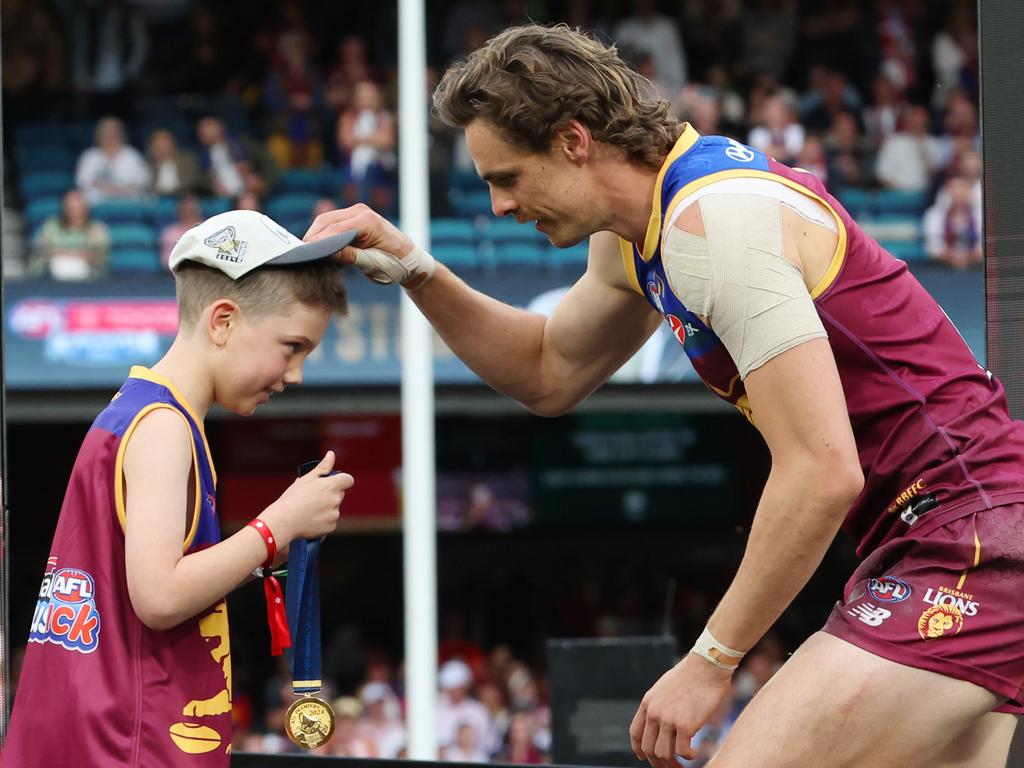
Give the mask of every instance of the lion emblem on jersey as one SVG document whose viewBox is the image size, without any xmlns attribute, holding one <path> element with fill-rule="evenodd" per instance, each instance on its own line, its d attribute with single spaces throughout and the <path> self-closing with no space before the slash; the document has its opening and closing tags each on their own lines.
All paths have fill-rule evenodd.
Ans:
<svg viewBox="0 0 1024 768">
<path fill-rule="evenodd" d="M 918 630 L 921 638 L 926 640 L 940 638 L 947 634 L 956 635 L 963 629 L 963 616 L 960 610 L 953 606 L 942 604 L 933 606 L 924 611 L 918 621 Z"/>
</svg>

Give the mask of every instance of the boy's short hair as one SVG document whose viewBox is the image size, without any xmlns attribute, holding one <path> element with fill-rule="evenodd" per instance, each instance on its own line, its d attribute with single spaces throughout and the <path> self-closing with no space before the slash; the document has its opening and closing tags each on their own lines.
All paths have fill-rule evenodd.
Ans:
<svg viewBox="0 0 1024 768">
<path fill-rule="evenodd" d="M 344 315 L 347 311 L 347 295 L 343 277 L 344 266 L 330 258 L 287 266 L 258 268 L 237 279 L 232 279 L 219 270 L 190 260 L 183 262 L 174 270 L 179 311 L 179 323 L 182 328 L 190 328 L 195 326 L 207 306 L 220 299 L 229 299 L 237 303 L 247 317 L 258 319 L 285 312 L 294 303 L 325 307 L 335 314 Z"/>
<path fill-rule="evenodd" d="M 170 254 L 169 264 L 175 276 L 181 327 L 191 327 L 196 323 L 205 308 L 218 299 L 226 298 L 235 301 L 246 314 L 255 317 L 263 317 L 284 311 L 295 302 L 324 307 L 337 314 L 344 314 L 347 308 L 346 292 L 342 278 L 342 265 L 329 257 L 349 244 L 357 234 L 355 230 L 305 243 L 265 215 L 254 211 L 230 211 L 211 218 L 187 231 L 179 240 Z"/>
</svg>

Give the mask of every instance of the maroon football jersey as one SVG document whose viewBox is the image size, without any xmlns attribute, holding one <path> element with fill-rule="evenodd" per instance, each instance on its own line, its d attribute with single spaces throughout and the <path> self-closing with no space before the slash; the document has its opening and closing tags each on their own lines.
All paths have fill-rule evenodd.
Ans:
<svg viewBox="0 0 1024 768">
<path fill-rule="evenodd" d="M 186 419 L 192 434 L 197 483 L 195 508 L 191 512 L 183 550 L 186 555 L 221 540 L 214 505 L 215 475 L 201 422 L 170 383 L 145 368 L 137 368 L 89 429 L 75 463 L 60 514 L 31 629 L 3 759 L 8 768 L 79 768 L 83 766 L 178 767 L 227 768 L 230 759 L 231 729 L 231 674 L 227 614 L 224 600 L 167 632 L 148 629 L 137 617 L 130 602 L 126 579 L 122 461 L 131 433 L 144 415 L 156 408 L 173 408 Z"/>
<path fill-rule="evenodd" d="M 1024 500 L 1024 425 L 1010 419 L 1002 385 L 979 365 L 954 325 L 901 261 L 894 258 L 861 230 L 842 206 L 812 174 L 785 166 L 756 150 L 721 136 L 701 137 L 688 125 L 660 171 L 654 195 L 654 221 L 665 221 L 691 194 L 721 179 L 757 179 L 774 181 L 824 205 L 831 213 L 840 236 L 827 274 L 811 293 L 837 362 L 866 485 L 845 519 L 844 529 L 857 541 L 861 556 L 911 528 L 917 536 L 973 511 Z M 664 316 L 703 381 L 712 391 L 732 403 L 756 423 L 736 367 L 719 338 L 672 291 L 661 261 L 661 232 L 652 230 L 644 249 L 622 241 L 623 261 L 631 284 Z M 829 483 L 826 476 L 808 482 Z"/>
</svg>

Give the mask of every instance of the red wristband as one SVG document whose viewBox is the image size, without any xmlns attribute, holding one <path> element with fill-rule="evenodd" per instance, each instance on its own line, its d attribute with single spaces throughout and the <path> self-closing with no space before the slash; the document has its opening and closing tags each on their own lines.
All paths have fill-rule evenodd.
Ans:
<svg viewBox="0 0 1024 768">
<path fill-rule="evenodd" d="M 266 523 L 259 519 L 255 519 L 246 524 L 258 532 L 264 540 L 268 556 L 261 568 L 266 601 L 271 639 L 271 652 L 275 657 L 292 644 L 284 604 L 284 596 L 278 581 L 270 570 L 277 553 L 277 542 Z"/>
<path fill-rule="evenodd" d="M 265 569 L 271 567 L 277 552 L 277 545 L 276 540 L 269 528 L 264 521 L 257 518 L 250 521 L 247 525 L 257 531 L 264 540 L 267 550 L 268 555 L 266 560 L 261 567 Z"/>
</svg>

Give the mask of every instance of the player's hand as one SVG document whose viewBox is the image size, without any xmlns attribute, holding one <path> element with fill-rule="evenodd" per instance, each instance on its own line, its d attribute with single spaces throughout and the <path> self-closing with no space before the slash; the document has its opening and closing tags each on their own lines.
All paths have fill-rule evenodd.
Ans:
<svg viewBox="0 0 1024 768">
<path fill-rule="evenodd" d="M 719 668 L 699 656 L 688 653 L 678 664 L 663 675 L 645 695 L 629 729 L 632 748 L 638 759 L 646 760 L 655 768 L 680 768 L 675 755 L 691 760 L 695 755 L 690 742 L 696 732 L 704 725 L 728 692 L 731 684 L 732 673 Z"/>
<path fill-rule="evenodd" d="M 295 480 L 292 484 L 261 516 L 277 538 L 280 546 L 296 538 L 312 539 L 324 536 L 335 530 L 340 516 L 340 507 L 346 490 L 354 485 L 354 478 L 346 473 L 325 476 L 334 468 L 335 454 L 329 450 L 316 468 Z"/>
<path fill-rule="evenodd" d="M 340 234 L 355 229 L 359 233 L 351 244 L 341 250 L 339 258 L 344 263 L 354 263 L 357 249 L 375 248 L 390 254 L 400 259 L 408 254 L 414 247 L 413 241 L 398 229 L 388 220 L 364 204 L 358 204 L 350 207 L 334 210 L 317 216 L 304 237 L 304 241 L 314 241 L 330 236 Z"/>
</svg>

